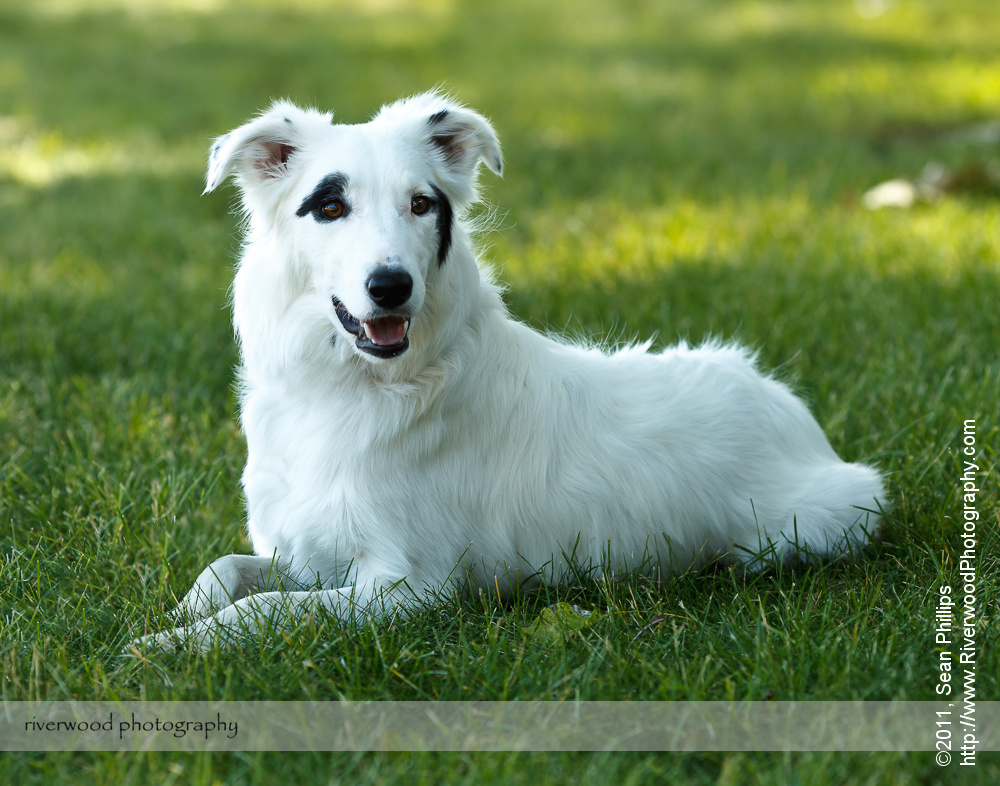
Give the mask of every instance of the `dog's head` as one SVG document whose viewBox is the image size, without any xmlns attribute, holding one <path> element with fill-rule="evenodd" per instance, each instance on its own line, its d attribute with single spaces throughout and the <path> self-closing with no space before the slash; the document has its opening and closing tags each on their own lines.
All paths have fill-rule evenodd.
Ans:
<svg viewBox="0 0 1000 786">
<path fill-rule="evenodd" d="M 388 360 L 408 351 L 411 322 L 419 321 L 429 285 L 451 256 L 454 221 L 476 198 L 476 179 L 479 162 L 500 175 L 503 163 L 496 135 L 486 119 L 439 94 L 427 93 L 386 106 L 370 122 L 360 125 L 334 125 L 331 115 L 278 102 L 257 118 L 216 140 L 211 149 L 205 192 L 215 190 L 232 172 L 237 174 L 253 242 L 271 239 L 320 299 L 336 331 L 366 360 Z"/>
</svg>

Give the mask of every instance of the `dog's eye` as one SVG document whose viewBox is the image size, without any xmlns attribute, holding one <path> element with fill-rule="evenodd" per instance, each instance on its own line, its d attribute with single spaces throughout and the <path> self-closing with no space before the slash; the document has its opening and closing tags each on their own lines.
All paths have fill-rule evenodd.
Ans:
<svg viewBox="0 0 1000 786">
<path fill-rule="evenodd" d="M 337 219 L 342 217 L 345 213 L 345 207 L 342 201 L 336 200 L 324 205 L 321 209 L 324 216 L 329 219 Z"/>
<path fill-rule="evenodd" d="M 427 212 L 431 206 L 431 202 L 429 198 L 422 195 L 412 197 L 411 202 L 411 212 L 416 215 L 421 215 Z"/>
</svg>

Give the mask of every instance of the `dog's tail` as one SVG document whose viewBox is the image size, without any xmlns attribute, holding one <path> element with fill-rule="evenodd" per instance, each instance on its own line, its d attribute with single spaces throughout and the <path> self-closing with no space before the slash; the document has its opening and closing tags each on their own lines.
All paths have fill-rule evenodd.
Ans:
<svg viewBox="0 0 1000 786">
<path fill-rule="evenodd" d="M 886 498 L 883 478 L 877 470 L 867 465 L 837 461 L 813 469 L 801 488 L 801 497 L 792 512 L 793 529 L 788 556 L 808 561 L 834 557 L 855 558 L 877 532 L 885 510 Z M 798 547 L 801 553 L 792 553 Z"/>
</svg>

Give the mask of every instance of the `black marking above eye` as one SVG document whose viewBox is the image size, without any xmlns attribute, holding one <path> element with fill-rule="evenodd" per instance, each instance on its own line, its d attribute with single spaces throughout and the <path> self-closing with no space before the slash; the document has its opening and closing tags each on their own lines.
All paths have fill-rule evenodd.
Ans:
<svg viewBox="0 0 1000 786">
<path fill-rule="evenodd" d="M 323 178 L 302 202 L 296 212 L 297 218 L 312 215 L 314 219 L 320 222 L 326 222 L 344 218 L 349 214 L 350 208 L 346 198 L 348 179 L 343 173 L 333 173 Z"/>
</svg>

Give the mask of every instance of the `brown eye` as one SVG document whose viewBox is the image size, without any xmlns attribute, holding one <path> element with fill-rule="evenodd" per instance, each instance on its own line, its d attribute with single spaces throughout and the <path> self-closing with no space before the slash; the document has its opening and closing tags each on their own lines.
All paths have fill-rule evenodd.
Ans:
<svg viewBox="0 0 1000 786">
<path fill-rule="evenodd" d="M 345 213 L 345 207 L 342 201 L 336 200 L 327 204 L 322 207 L 322 212 L 326 218 L 333 219 L 341 218 Z"/>
<path fill-rule="evenodd" d="M 411 203 L 411 212 L 416 215 L 421 215 L 425 213 L 430 209 L 431 205 L 429 198 L 421 195 L 419 195 L 412 198 Z"/>
</svg>

